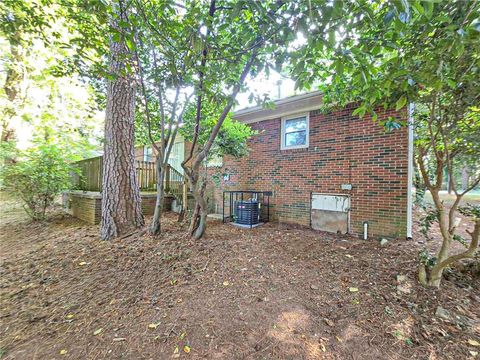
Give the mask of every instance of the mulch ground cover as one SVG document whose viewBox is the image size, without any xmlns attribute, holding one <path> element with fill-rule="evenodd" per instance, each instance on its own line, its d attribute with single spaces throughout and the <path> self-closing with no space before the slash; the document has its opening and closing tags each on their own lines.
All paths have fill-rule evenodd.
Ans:
<svg viewBox="0 0 480 360">
<path fill-rule="evenodd" d="M 480 279 L 468 271 L 450 270 L 440 290 L 425 289 L 416 282 L 417 253 L 421 245 L 414 240 L 395 240 L 382 247 L 375 241 L 366 241 L 290 226 L 270 223 L 251 230 L 211 221 L 204 239 L 197 242 L 185 237 L 185 229 L 174 214 L 167 214 L 163 222 L 164 232 L 158 239 L 144 234 L 107 242 L 99 240 L 97 228 L 56 211 L 49 222 L 35 223 L 9 216 L 0 225 L 1 266 L 0 273 L 0 358 L 8 359 L 261 359 L 475 359 L 480 351 Z"/>
</svg>

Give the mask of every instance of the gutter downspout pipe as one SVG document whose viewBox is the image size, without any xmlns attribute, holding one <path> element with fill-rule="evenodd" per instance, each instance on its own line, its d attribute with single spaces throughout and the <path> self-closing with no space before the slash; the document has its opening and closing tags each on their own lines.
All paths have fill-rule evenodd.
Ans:
<svg viewBox="0 0 480 360">
<path fill-rule="evenodd" d="M 409 104 L 408 129 L 408 170 L 407 177 L 408 175 L 407 186 L 407 239 L 412 239 L 413 217 L 413 199 L 412 195 L 413 181 L 414 172 L 413 161 L 413 155 L 414 147 L 413 149 L 414 135 L 414 127 L 413 129 L 414 121 L 413 117 L 415 106 L 414 102 Z"/>
</svg>

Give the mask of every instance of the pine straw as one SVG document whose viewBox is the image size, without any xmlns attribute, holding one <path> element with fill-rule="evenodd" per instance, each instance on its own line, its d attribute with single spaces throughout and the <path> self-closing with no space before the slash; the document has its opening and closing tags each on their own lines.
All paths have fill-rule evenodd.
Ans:
<svg viewBox="0 0 480 360">
<path fill-rule="evenodd" d="M 101 242 L 98 237 L 98 229 L 67 216 L 56 214 L 51 222 L 40 224 L 6 222 L 0 226 L 0 243 L 2 247 L 1 286 L 0 344 L 6 359 L 49 358 L 93 359 L 110 358 L 133 359 L 204 358 L 211 359 L 440 359 L 468 358 L 476 349 L 465 342 L 479 337 L 479 281 L 468 274 L 454 273 L 460 285 L 446 279 L 441 290 L 426 290 L 415 282 L 416 262 L 418 246 L 414 241 L 395 241 L 383 248 L 373 241 L 368 242 L 272 223 L 250 230 L 214 222 L 209 223 L 208 235 L 198 243 L 184 237 L 184 230 L 171 213 L 164 220 L 164 234 L 159 238 L 135 234 L 120 241 Z M 435 317 L 435 309 L 439 306 L 474 320 L 469 326 L 461 326 Z M 396 289 L 398 274 L 406 275 L 412 287 L 410 294 L 399 294 Z M 349 292 L 350 287 L 357 287 L 359 292 Z M 190 347 L 190 353 L 183 352 L 186 345 Z"/>
</svg>

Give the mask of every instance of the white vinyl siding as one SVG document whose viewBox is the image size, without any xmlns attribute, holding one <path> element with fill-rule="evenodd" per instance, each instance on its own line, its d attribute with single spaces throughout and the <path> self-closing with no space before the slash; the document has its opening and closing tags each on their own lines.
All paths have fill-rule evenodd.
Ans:
<svg viewBox="0 0 480 360">
<path fill-rule="evenodd" d="M 144 146 L 144 152 L 143 161 L 147 162 L 151 162 L 155 161 L 154 157 L 153 156 L 153 148 L 150 146 Z"/>
<path fill-rule="evenodd" d="M 184 159 L 184 143 L 183 139 L 180 140 L 176 142 L 175 142 L 172 148 L 168 162 L 174 169 L 183 174 L 183 169 L 181 165 Z"/>
</svg>

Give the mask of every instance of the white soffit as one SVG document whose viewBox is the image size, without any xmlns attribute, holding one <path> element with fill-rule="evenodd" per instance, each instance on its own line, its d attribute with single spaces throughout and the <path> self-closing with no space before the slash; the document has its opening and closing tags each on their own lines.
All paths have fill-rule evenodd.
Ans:
<svg viewBox="0 0 480 360">
<path fill-rule="evenodd" d="M 275 101 L 275 108 L 271 109 L 268 109 L 258 106 L 242 109 L 233 113 L 233 119 L 246 124 L 257 122 L 269 119 L 279 118 L 293 114 L 317 110 L 321 107 L 322 101 L 322 93 L 318 91 L 293 96 Z"/>
</svg>

